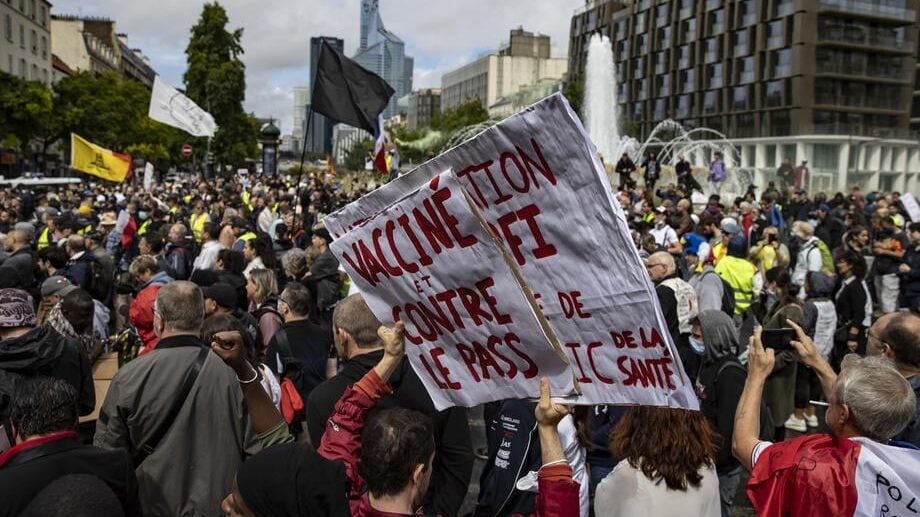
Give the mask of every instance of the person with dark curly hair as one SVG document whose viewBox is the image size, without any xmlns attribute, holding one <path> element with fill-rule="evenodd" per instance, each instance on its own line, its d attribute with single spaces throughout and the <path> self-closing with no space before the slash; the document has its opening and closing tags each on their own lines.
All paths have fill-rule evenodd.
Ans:
<svg viewBox="0 0 920 517">
<path fill-rule="evenodd" d="M 715 470 L 716 448 L 716 436 L 702 412 L 662 407 L 632 406 L 611 433 L 610 446 L 613 456 L 624 458 L 596 488 L 595 515 L 600 517 L 682 515 L 718 517 L 720 513 L 719 481 Z"/>
</svg>

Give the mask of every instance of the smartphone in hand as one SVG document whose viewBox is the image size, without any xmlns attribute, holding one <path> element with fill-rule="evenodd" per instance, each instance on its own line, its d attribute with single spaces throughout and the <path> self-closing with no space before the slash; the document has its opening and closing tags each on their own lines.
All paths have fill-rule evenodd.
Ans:
<svg viewBox="0 0 920 517">
<path fill-rule="evenodd" d="M 783 328 L 779 329 L 762 329 L 761 339 L 762 343 L 765 348 L 771 348 L 777 351 L 792 349 L 791 342 L 796 339 L 796 331 L 791 328 Z"/>
</svg>

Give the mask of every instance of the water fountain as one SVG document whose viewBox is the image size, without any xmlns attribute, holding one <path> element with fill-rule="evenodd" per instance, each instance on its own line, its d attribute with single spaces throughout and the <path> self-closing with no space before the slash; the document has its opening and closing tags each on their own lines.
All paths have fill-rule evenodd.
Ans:
<svg viewBox="0 0 920 517">
<path fill-rule="evenodd" d="M 625 151 L 636 164 L 641 164 L 648 151 L 654 150 L 663 166 L 660 185 L 676 181 L 672 165 L 680 154 L 693 164 L 693 174 L 702 185 L 706 185 L 708 170 L 708 159 L 716 152 L 722 153 L 729 175 L 722 189 L 724 196 L 741 195 L 752 182 L 750 171 L 737 168 L 740 163 L 740 152 L 721 132 L 708 128 L 698 128 L 688 129 L 678 122 L 671 119 L 662 120 L 654 127 L 645 141 L 641 142 L 634 137 L 619 134 L 620 125 L 619 108 L 617 100 L 618 85 L 610 40 L 606 35 L 594 34 L 589 41 L 585 77 L 585 92 L 582 106 L 586 129 L 611 172 L 616 162 Z M 661 137 L 676 135 L 667 139 Z"/>
</svg>

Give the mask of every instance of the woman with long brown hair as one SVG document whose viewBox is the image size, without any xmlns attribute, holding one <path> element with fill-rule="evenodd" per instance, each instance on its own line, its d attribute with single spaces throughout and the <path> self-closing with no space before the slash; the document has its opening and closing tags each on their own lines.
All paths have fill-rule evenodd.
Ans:
<svg viewBox="0 0 920 517">
<path fill-rule="evenodd" d="M 624 458 L 596 488 L 595 514 L 600 517 L 613 517 L 643 515 L 686 515 L 720 517 L 719 481 L 715 469 L 716 441 L 714 433 L 702 412 L 660 407 L 634 406 L 629 409 L 611 434 L 610 447 L 614 456 Z"/>
</svg>

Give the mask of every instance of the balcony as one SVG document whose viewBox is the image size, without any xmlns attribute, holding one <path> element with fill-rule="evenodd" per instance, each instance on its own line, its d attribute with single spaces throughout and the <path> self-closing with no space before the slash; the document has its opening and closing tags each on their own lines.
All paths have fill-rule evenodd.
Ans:
<svg viewBox="0 0 920 517">
<path fill-rule="evenodd" d="M 871 47 L 875 50 L 888 50 L 900 52 L 907 54 L 912 53 L 914 45 L 906 39 L 884 34 L 877 30 L 868 30 L 860 26 L 852 25 L 833 24 L 821 27 L 818 33 L 818 41 L 824 43 L 838 43 L 849 45 Z"/>
<path fill-rule="evenodd" d="M 828 61 L 818 61 L 816 69 L 816 73 L 821 74 L 829 74 L 849 76 L 864 78 L 870 80 L 883 80 L 880 82 L 895 81 L 905 83 L 909 82 L 910 79 L 901 67 L 893 67 L 888 64 L 879 64 L 875 62 L 869 64 L 863 63 Z"/>
<path fill-rule="evenodd" d="M 861 15 L 870 17 L 883 18 L 902 21 L 906 25 L 916 22 L 916 14 L 915 10 L 899 7 L 881 5 L 871 0 L 819 0 L 819 10 Z"/>
</svg>

